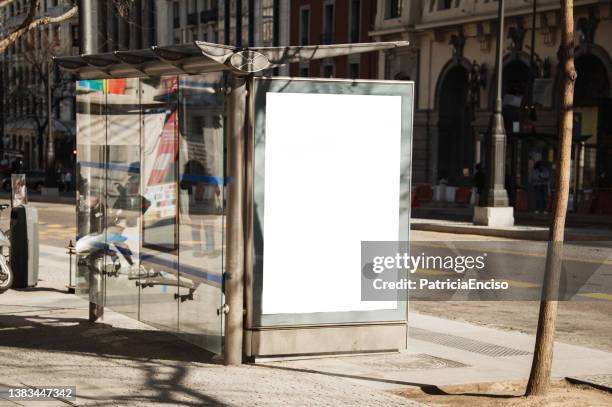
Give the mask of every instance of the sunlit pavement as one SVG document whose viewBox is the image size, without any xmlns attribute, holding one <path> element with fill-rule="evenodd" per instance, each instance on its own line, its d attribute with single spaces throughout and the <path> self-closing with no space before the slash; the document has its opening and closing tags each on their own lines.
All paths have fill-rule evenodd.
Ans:
<svg viewBox="0 0 612 407">
<path fill-rule="evenodd" d="M 532 335 L 480 326 L 412 312 L 409 317 L 410 329 L 407 352 L 400 353 L 261 362 L 258 366 L 225 367 L 218 364 L 212 354 L 139 322 L 108 310 L 103 321 L 93 324 L 87 322 L 87 302 L 65 292 L 68 258 L 63 247 L 63 239 L 72 228 L 68 222 L 62 228 L 49 225 L 62 225 L 60 218 L 70 215 L 70 208 L 41 204 L 41 229 L 56 239 L 41 245 L 40 284 L 35 288 L 10 292 L 0 295 L 0 364 L 3 368 L 0 386 L 15 385 L 43 386 L 54 385 L 77 386 L 78 405 L 150 405 L 154 403 L 173 405 L 356 405 L 407 405 L 405 400 L 385 391 L 406 387 L 526 379 L 529 370 L 534 339 Z M 612 373 L 612 353 L 564 343 L 556 343 L 553 377 L 588 376 L 606 377 Z"/>
<path fill-rule="evenodd" d="M 65 260 L 59 248 L 43 246 L 41 252 L 46 264 L 41 270 L 39 287 L 27 290 L 13 291 L 0 296 L 0 363 L 4 367 L 1 385 L 77 385 L 78 405 L 147 405 L 157 401 L 177 405 L 229 405 L 306 404 L 337 405 L 361 404 L 368 405 L 404 405 L 404 401 L 384 391 L 413 386 L 437 385 L 521 379 L 527 378 L 533 344 L 533 336 L 412 313 L 410 317 L 410 334 L 408 352 L 401 353 L 262 362 L 259 366 L 226 367 L 216 364 L 212 355 L 170 335 L 108 310 L 103 322 L 92 324 L 86 321 L 88 303 L 63 291 Z M 553 375 L 557 377 L 612 374 L 612 353 L 557 342 Z"/>
</svg>

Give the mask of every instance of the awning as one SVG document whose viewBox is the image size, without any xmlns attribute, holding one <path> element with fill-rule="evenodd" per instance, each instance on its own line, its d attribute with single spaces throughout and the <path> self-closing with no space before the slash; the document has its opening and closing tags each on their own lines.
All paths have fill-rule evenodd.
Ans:
<svg viewBox="0 0 612 407">
<path fill-rule="evenodd" d="M 189 44 L 166 46 L 155 46 L 149 49 L 118 51 L 108 53 L 61 57 L 55 57 L 54 61 L 62 68 L 78 75 L 82 79 L 100 79 L 142 77 L 151 77 L 167 75 L 194 74 L 228 70 L 238 74 L 248 74 L 288 64 L 382 50 L 408 46 L 408 41 L 301 46 L 271 47 L 237 48 L 218 44 L 197 41 Z"/>
</svg>

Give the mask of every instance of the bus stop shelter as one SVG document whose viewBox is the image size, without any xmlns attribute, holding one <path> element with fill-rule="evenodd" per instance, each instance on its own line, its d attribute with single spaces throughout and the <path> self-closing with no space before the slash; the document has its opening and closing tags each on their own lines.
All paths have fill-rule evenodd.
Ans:
<svg viewBox="0 0 612 407">
<path fill-rule="evenodd" d="M 106 307 L 173 333 L 222 356 L 227 365 L 270 356 L 399 350 L 407 346 L 406 301 L 365 301 L 360 294 L 360 242 L 407 240 L 409 231 L 412 122 L 414 83 L 405 81 L 354 80 L 266 77 L 278 66 L 364 52 L 383 51 L 409 45 L 405 42 L 239 49 L 217 44 L 199 43 L 99 54 L 55 58 L 57 65 L 77 75 L 77 293 L 90 301 L 90 320 L 99 319 Z"/>
</svg>

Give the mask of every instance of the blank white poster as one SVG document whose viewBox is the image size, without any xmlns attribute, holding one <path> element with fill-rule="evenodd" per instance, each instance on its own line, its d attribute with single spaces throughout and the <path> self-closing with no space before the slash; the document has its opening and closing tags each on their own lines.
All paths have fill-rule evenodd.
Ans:
<svg viewBox="0 0 612 407">
<path fill-rule="evenodd" d="M 266 109 L 264 227 L 264 250 L 262 312 L 268 314 L 356 311 L 397 308 L 397 302 L 361 302 L 361 241 L 398 241 L 400 186 L 401 96 L 391 96 L 282 93 L 269 92 L 267 96 Z"/>
</svg>

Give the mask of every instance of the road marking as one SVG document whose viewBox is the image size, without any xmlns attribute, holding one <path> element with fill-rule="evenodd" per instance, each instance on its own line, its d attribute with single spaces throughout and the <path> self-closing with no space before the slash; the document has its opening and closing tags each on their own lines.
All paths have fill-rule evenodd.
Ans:
<svg viewBox="0 0 612 407">
<path fill-rule="evenodd" d="M 452 275 L 456 274 L 456 273 L 431 269 L 422 269 L 420 268 L 416 270 L 416 273 L 421 274 L 437 276 L 444 275 Z"/>
<path fill-rule="evenodd" d="M 611 294 L 599 293 L 579 293 L 578 295 L 595 299 L 599 299 L 603 300 L 612 301 L 612 296 Z"/>
<path fill-rule="evenodd" d="M 520 288 L 537 288 L 540 286 L 539 285 L 522 281 L 517 280 L 513 280 L 503 279 L 505 280 L 500 280 L 498 281 L 507 282 L 511 287 Z"/>
</svg>

